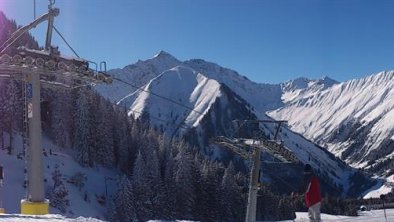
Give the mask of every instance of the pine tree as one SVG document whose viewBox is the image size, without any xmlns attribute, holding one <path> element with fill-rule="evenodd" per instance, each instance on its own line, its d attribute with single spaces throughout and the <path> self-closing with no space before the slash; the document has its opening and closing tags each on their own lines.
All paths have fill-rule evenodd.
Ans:
<svg viewBox="0 0 394 222">
<path fill-rule="evenodd" d="M 63 91 L 53 92 L 54 98 L 51 104 L 51 131 L 52 137 L 54 141 L 57 145 L 61 147 L 68 148 L 71 146 L 71 142 L 72 120 L 72 108 L 73 110 L 72 101 L 72 97 L 67 93 Z"/>
<path fill-rule="evenodd" d="M 68 191 L 64 185 L 64 184 L 61 177 L 62 177 L 58 165 L 56 165 L 55 168 L 54 172 L 52 173 L 53 187 L 50 197 L 50 205 L 58 209 L 63 213 L 65 213 L 69 204 L 69 200 L 67 199 L 68 193 Z"/>
<path fill-rule="evenodd" d="M 146 159 L 145 175 L 146 179 L 145 178 L 148 193 L 146 193 L 147 200 L 146 200 L 148 211 L 150 212 L 149 219 L 155 219 L 155 217 L 161 217 L 161 207 L 160 202 L 163 198 L 163 184 L 161 178 L 159 166 L 159 161 L 155 149 L 150 157 Z"/>
<path fill-rule="evenodd" d="M 7 81 L 7 89 L 5 93 L 5 104 L 3 104 L 5 113 L 5 119 L 6 119 L 5 123 L 8 134 L 9 132 L 9 137 L 10 143 L 8 149 L 8 153 L 11 154 L 14 148 L 13 146 L 13 142 L 14 138 L 13 133 L 14 130 L 17 125 L 18 121 L 21 121 L 22 113 L 22 103 L 21 92 L 17 85 L 16 81 L 14 80 L 9 80 L 11 81 Z"/>
<path fill-rule="evenodd" d="M 89 141 L 90 132 L 89 134 L 90 129 L 88 103 L 84 90 L 80 90 L 79 95 L 76 102 L 76 112 L 74 120 L 75 128 L 74 139 L 73 143 L 76 150 L 77 151 L 76 156 L 77 161 L 83 166 L 90 165 L 91 161 L 90 158 L 91 156 L 90 151 L 91 153 Z"/>
<path fill-rule="evenodd" d="M 127 170 L 132 168 L 133 167 L 129 165 L 130 161 L 130 155 L 129 150 L 131 138 L 130 126 L 130 122 L 126 112 L 126 110 L 119 109 L 117 112 L 116 118 L 114 122 L 113 130 L 114 144 L 114 154 L 115 162 L 123 172 L 127 173 Z"/>
<path fill-rule="evenodd" d="M 125 174 L 121 179 L 119 183 L 119 189 L 115 196 L 114 200 L 115 212 L 113 216 L 115 220 L 113 221 L 120 221 L 118 222 L 129 221 L 137 221 L 137 212 L 133 205 L 134 201 L 135 201 L 133 193 L 133 189 L 132 184 Z"/>
<path fill-rule="evenodd" d="M 203 206 L 202 215 L 204 221 L 219 221 L 220 217 L 221 207 L 221 203 L 220 199 L 222 196 L 220 187 L 221 181 L 218 176 L 218 166 L 210 161 L 205 161 L 202 170 L 202 181 L 204 192 L 202 197 L 203 199 Z"/>
<path fill-rule="evenodd" d="M 148 198 L 148 193 L 149 193 L 146 180 L 145 169 L 146 165 L 141 153 L 140 151 L 137 156 L 134 167 L 132 177 L 133 195 L 135 203 L 134 205 L 136 210 L 138 213 L 138 219 L 141 220 L 147 220 L 150 214 L 150 213 L 147 207 L 147 203 L 145 202 Z"/>
<path fill-rule="evenodd" d="M 176 200 L 175 195 L 177 191 L 175 183 L 174 174 L 174 170 L 175 164 L 173 155 L 170 148 L 167 147 L 164 152 L 165 152 L 165 154 L 162 158 L 166 160 L 165 161 L 163 180 L 164 191 L 163 200 L 161 201 L 162 207 L 162 213 L 164 217 L 164 219 L 170 220 L 172 219 L 176 219 L 176 212 L 174 212 L 173 207 L 174 205 L 175 207 Z"/>
<path fill-rule="evenodd" d="M 174 177 L 177 190 L 175 194 L 176 200 L 175 209 L 177 213 L 177 217 L 180 219 L 193 219 L 193 209 L 195 202 L 195 193 L 194 182 L 192 176 L 192 161 L 191 157 L 187 154 L 185 149 L 181 149 L 177 155 L 175 159 L 175 173 Z"/>
<path fill-rule="evenodd" d="M 113 119 L 114 113 L 110 103 L 103 100 L 99 103 L 99 107 L 97 111 L 99 120 L 97 127 L 96 134 L 97 139 L 96 148 L 96 161 L 108 167 L 113 166 L 114 162 L 114 147 L 113 128 L 112 130 L 113 124 Z"/>
<path fill-rule="evenodd" d="M 240 190 L 237 186 L 235 182 L 235 172 L 234 167 L 232 162 L 230 162 L 224 173 L 221 184 L 222 194 L 222 195 L 221 199 L 223 208 L 222 211 L 222 218 L 226 218 L 229 221 L 236 221 L 240 218 L 236 209 L 240 207 L 237 205 L 237 201 L 236 199 L 240 192 Z"/>
</svg>

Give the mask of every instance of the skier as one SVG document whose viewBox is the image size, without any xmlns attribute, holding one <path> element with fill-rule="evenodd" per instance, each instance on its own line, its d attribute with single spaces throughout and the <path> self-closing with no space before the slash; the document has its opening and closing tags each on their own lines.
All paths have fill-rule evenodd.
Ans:
<svg viewBox="0 0 394 222">
<path fill-rule="evenodd" d="M 318 177 L 314 175 L 312 168 L 310 164 L 306 164 L 304 168 L 304 181 L 302 189 L 302 193 L 304 193 L 306 206 L 308 207 L 308 215 L 311 222 L 319 222 L 321 221 L 320 212 L 321 204 L 321 200 L 320 185 Z"/>
</svg>

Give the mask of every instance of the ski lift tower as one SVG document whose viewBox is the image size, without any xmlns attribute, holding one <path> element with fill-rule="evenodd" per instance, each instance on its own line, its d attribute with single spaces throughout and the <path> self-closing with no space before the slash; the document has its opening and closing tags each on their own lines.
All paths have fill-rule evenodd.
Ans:
<svg viewBox="0 0 394 222">
<path fill-rule="evenodd" d="M 49 201 L 45 198 L 43 168 L 42 129 L 41 125 L 40 94 L 41 87 L 60 87 L 72 88 L 100 83 L 112 83 L 112 78 L 106 74 L 106 63 L 101 61 L 99 72 L 97 64 L 80 58 L 69 45 L 54 25 L 54 18 L 59 15 L 60 9 L 54 8 L 55 0 L 49 0 L 48 12 L 39 17 L 29 24 L 15 31 L 5 43 L 0 46 L 0 77 L 5 78 L 10 78 L 22 81 L 23 85 L 22 90 L 25 97 L 24 109 L 25 111 L 24 117 L 25 137 L 29 136 L 29 141 L 25 143 L 27 151 L 27 174 L 28 178 L 27 195 L 26 199 L 21 200 L 21 213 L 25 214 L 40 215 L 49 213 Z M 22 47 L 16 48 L 10 48 L 21 36 L 41 23 L 48 21 L 45 46 L 44 50 L 35 50 Z M 60 53 L 57 47 L 53 47 L 51 43 L 53 31 L 57 32 L 75 54 L 78 58 L 63 57 Z M 89 68 L 89 63 L 95 65 L 95 69 Z"/>
<path fill-rule="evenodd" d="M 273 140 L 264 139 L 262 135 L 253 135 L 253 138 L 234 138 L 218 137 L 214 139 L 214 143 L 225 147 L 236 153 L 246 160 L 250 161 L 252 164 L 250 172 L 249 187 L 246 218 L 245 217 L 245 222 L 255 222 L 256 220 L 257 196 L 261 174 L 260 173 L 261 153 L 264 151 L 269 153 L 280 161 L 287 163 L 297 163 L 298 161 L 297 157 L 281 143 L 278 143 L 277 138 L 283 123 L 287 123 L 287 121 L 263 120 L 245 120 L 241 121 L 236 121 L 238 132 L 242 127 L 251 128 L 255 127 L 248 127 L 248 123 L 256 124 L 265 123 L 273 123 L 277 125 Z M 260 129 L 257 130 L 262 133 Z"/>
</svg>

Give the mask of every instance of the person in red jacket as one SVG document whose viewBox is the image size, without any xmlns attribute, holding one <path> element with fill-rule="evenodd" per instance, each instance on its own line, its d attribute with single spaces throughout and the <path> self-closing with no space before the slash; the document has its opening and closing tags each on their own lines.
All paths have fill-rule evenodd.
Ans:
<svg viewBox="0 0 394 222">
<path fill-rule="evenodd" d="M 303 191 L 305 199 L 305 203 L 308 208 L 308 215 L 311 222 L 319 222 L 321 221 L 320 212 L 321 204 L 321 200 L 320 185 L 318 177 L 314 175 L 311 165 L 307 164 L 306 164 L 304 168 L 304 176 Z"/>
</svg>

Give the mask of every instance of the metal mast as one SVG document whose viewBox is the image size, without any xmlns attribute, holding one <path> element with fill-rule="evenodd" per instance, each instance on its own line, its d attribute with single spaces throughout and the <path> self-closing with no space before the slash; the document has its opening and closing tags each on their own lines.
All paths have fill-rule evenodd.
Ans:
<svg viewBox="0 0 394 222">
<path fill-rule="evenodd" d="M 32 114 L 29 119 L 29 130 L 30 146 L 29 153 L 28 182 L 28 200 L 32 202 L 45 202 L 44 182 L 43 167 L 42 135 L 40 102 L 41 94 L 40 73 L 36 72 L 30 72 L 28 75 L 28 80 L 31 86 L 28 86 L 32 89 L 31 96 L 31 103 L 29 104 L 32 109 Z M 54 0 L 49 0 L 48 13 L 48 26 L 46 38 L 45 51 L 50 54 L 51 52 L 51 45 L 53 25 L 54 21 L 54 17 L 59 14 L 59 9 L 54 8 L 52 7 L 55 2 Z"/>
</svg>

